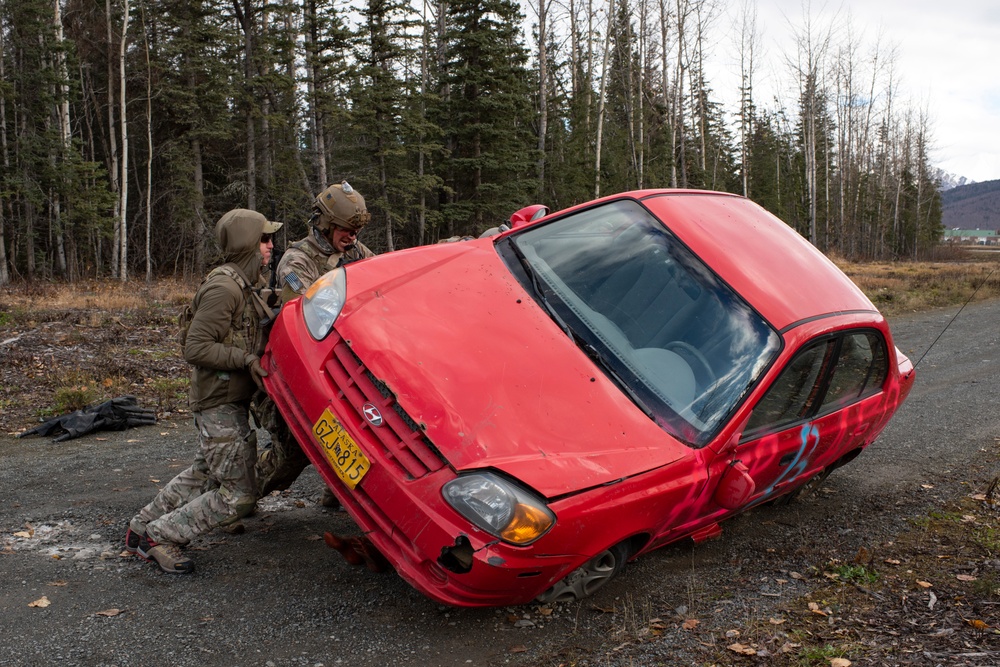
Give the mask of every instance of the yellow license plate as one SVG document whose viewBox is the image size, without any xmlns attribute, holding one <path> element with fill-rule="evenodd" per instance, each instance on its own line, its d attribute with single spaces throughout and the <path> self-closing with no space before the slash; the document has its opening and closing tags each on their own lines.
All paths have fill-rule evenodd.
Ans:
<svg viewBox="0 0 1000 667">
<path fill-rule="evenodd" d="M 313 426 L 313 433 L 331 464 L 334 471 L 349 488 L 354 489 L 371 467 L 369 460 L 333 415 L 329 409 L 325 409 L 322 415 Z"/>
</svg>

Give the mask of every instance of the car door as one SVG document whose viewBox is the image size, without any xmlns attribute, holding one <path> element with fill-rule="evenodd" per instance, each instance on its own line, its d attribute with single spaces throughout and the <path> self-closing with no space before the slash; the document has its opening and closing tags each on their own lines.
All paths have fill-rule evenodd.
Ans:
<svg viewBox="0 0 1000 667">
<path fill-rule="evenodd" d="M 800 348 L 754 407 L 735 455 L 748 469 L 755 485 L 754 502 L 781 495 L 818 473 L 858 447 L 872 426 L 867 405 L 876 403 L 887 376 L 886 342 L 876 330 L 856 329 L 814 339 Z"/>
</svg>

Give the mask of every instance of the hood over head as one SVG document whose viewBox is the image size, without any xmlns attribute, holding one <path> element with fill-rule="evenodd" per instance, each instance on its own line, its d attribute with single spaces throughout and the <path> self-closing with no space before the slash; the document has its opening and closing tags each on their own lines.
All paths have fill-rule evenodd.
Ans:
<svg viewBox="0 0 1000 667">
<path fill-rule="evenodd" d="M 237 265 L 250 283 L 254 282 L 260 272 L 263 259 L 259 247 L 261 235 L 265 233 L 275 233 L 282 224 L 269 221 L 260 213 L 247 209 L 234 209 L 221 216 L 216 226 L 216 237 L 222 253 L 222 261 Z"/>
</svg>

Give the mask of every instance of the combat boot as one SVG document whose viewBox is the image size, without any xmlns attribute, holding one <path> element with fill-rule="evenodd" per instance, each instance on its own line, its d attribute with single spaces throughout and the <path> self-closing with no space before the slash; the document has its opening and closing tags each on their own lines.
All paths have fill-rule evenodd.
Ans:
<svg viewBox="0 0 1000 667">
<path fill-rule="evenodd" d="M 131 554 L 137 554 L 141 539 L 145 537 L 145 526 L 140 524 L 134 524 L 134 520 L 128 526 L 125 538 L 125 550 Z"/>
<path fill-rule="evenodd" d="M 194 561 L 183 554 L 179 546 L 171 543 L 157 543 L 147 535 L 141 538 L 137 551 L 138 555 L 148 562 L 156 562 L 163 571 L 169 573 L 192 573 L 194 569 Z"/>
</svg>

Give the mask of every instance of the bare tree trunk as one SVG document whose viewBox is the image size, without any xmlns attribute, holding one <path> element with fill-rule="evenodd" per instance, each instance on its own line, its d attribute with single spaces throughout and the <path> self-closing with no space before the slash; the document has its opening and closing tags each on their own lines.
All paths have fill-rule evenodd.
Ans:
<svg viewBox="0 0 1000 667">
<path fill-rule="evenodd" d="M 9 200 L 9 196 L 3 195 L 0 199 L 0 286 L 7 285 L 10 281 L 10 274 L 6 248 L 5 233 L 5 222 Z M 8 146 L 7 125 L 6 97 L 0 88 L 0 150 L 5 173 L 10 173 L 10 159 Z M 3 54 L 5 49 L 4 38 L 4 26 L 0 22 L 0 80 L 6 80 L 6 75 Z"/>
<path fill-rule="evenodd" d="M 111 9 L 111 0 L 105 0 L 106 8 L 108 51 L 107 77 L 108 83 L 108 107 L 109 167 L 108 171 L 111 181 L 111 187 L 115 194 L 116 199 L 114 205 L 114 232 L 111 256 L 111 273 L 113 277 L 118 277 L 119 273 L 122 226 L 124 215 L 122 210 L 119 161 L 114 114 L 115 105 L 113 80 L 115 80 L 112 53 L 113 43 L 113 25 Z"/>
<path fill-rule="evenodd" d="M 671 155 L 675 154 L 675 138 L 674 134 L 672 97 L 670 93 L 668 53 L 670 12 L 667 8 L 667 0 L 658 0 L 659 12 L 659 22 L 661 42 L 660 54 L 661 58 L 661 92 L 664 111 L 664 125 L 671 134 Z M 676 162 L 671 158 L 671 186 L 676 188 Z"/>
<path fill-rule="evenodd" d="M 636 75 L 632 55 L 632 45 L 635 40 L 632 31 L 632 24 L 630 18 L 625 23 L 625 38 L 624 42 L 620 39 L 615 40 L 619 61 L 625 63 L 624 100 L 626 106 L 629 156 L 634 175 L 638 178 L 638 157 L 636 133 L 636 104 L 633 98 L 636 92 Z M 624 13 L 630 17 L 631 11 L 627 4 L 628 0 L 622 0 Z"/>
<path fill-rule="evenodd" d="M 57 74 L 59 78 L 59 127 L 61 142 L 61 153 L 59 162 L 65 162 L 72 147 L 71 134 L 68 74 L 65 53 L 62 49 L 64 38 L 61 14 L 60 0 L 54 0 L 54 18 L 53 23 L 57 48 L 55 55 Z M 53 203 L 55 215 L 55 237 L 58 269 L 61 275 L 67 278 L 67 263 L 61 205 L 61 193 L 57 191 Z"/>
<path fill-rule="evenodd" d="M 445 76 L 448 70 L 446 32 L 447 34 L 447 23 L 446 16 L 448 5 L 448 0 L 434 0 L 438 7 L 436 31 L 436 60 L 438 74 L 442 81 L 439 93 L 441 102 L 446 108 L 450 100 L 450 84 Z M 448 170 L 445 176 L 445 185 L 455 185 L 454 163 L 449 162 Z M 456 196 L 454 188 L 445 188 L 445 197 L 447 205 L 454 203 Z M 455 148 L 453 135 L 449 134 L 446 140 L 446 148 L 449 153 L 453 153 Z M 449 218 L 448 223 L 447 236 L 453 236 L 455 231 L 453 219 Z"/>
<path fill-rule="evenodd" d="M 539 154 L 536 167 L 538 182 L 538 197 L 544 196 L 545 186 L 545 167 L 546 157 L 545 153 L 548 115 L 548 94 L 546 41 L 547 37 L 547 13 L 549 0 L 537 0 L 538 4 L 537 12 L 539 21 L 538 28 L 539 105 L 539 129 L 537 147 Z"/>
<path fill-rule="evenodd" d="M 147 131 L 147 145 L 145 213 L 145 248 L 146 282 L 148 286 L 152 281 L 151 234 L 152 165 L 153 159 L 152 116 L 152 103 L 151 99 L 152 75 L 149 48 L 149 37 L 145 19 L 144 5 L 140 5 L 142 20 L 145 59 L 147 68 L 146 76 L 147 98 L 146 109 Z"/>
<path fill-rule="evenodd" d="M 272 110 L 272 100 L 269 92 L 264 94 L 261 103 L 261 119 L 262 159 L 263 165 L 261 179 L 265 191 L 269 193 L 273 178 L 273 145 L 270 126 L 270 117 Z M 266 42 L 269 32 L 269 15 L 266 9 L 262 12 L 261 21 L 261 32 Z M 271 74 L 273 67 L 269 51 L 264 49 L 262 54 L 265 61 L 261 67 L 266 74 Z"/>
<path fill-rule="evenodd" d="M 568 6 L 570 54 L 570 82 L 571 100 L 576 101 L 580 99 L 581 90 L 580 83 L 581 49 L 579 39 L 579 31 L 576 0 L 568 0 Z"/>
<path fill-rule="evenodd" d="M 421 128 L 419 132 L 418 166 L 419 198 L 419 208 L 417 212 L 417 244 L 422 246 L 425 242 L 427 205 L 427 191 L 424 184 L 426 154 L 424 146 L 425 133 L 421 122 Z M 422 34 L 420 62 L 420 75 L 421 79 L 420 92 L 420 116 L 422 122 L 426 117 L 426 97 L 428 92 L 429 78 L 429 63 L 430 37 L 428 27 L 428 13 L 430 9 L 428 0 L 424 0 L 422 12 L 422 23 L 424 27 Z"/>
<path fill-rule="evenodd" d="M 647 11 L 646 0 L 639 0 L 639 7 L 640 14 L 638 47 L 639 60 L 636 92 L 637 96 L 637 113 L 638 137 L 637 142 L 638 146 L 637 165 L 637 185 L 640 190 L 645 186 L 644 174 L 645 152 L 644 84 L 645 80 L 646 49 L 647 45 L 646 37 L 647 27 Z"/>
<path fill-rule="evenodd" d="M 926 169 L 928 161 L 929 123 L 929 113 L 925 107 L 919 111 L 918 124 L 915 141 L 916 147 L 915 161 L 917 166 L 916 173 L 917 182 L 913 247 L 912 259 L 917 260 L 920 243 L 921 217 L 921 206 L 923 202 L 923 198 L 926 194 L 925 187 L 929 181 Z M 927 219 L 928 231 L 938 231 L 930 229 L 932 221 Z M 931 207 L 927 206 L 927 213 L 929 219 Z M 930 196 L 934 196 L 935 192 L 932 187 Z"/>
<path fill-rule="evenodd" d="M 738 33 L 740 42 L 739 47 L 741 83 L 740 117 L 739 122 L 743 196 L 750 197 L 751 190 L 751 172 L 753 157 L 750 153 L 749 139 L 753 136 L 755 115 L 753 91 L 756 71 L 756 56 L 761 38 L 757 28 L 756 4 L 750 0 L 743 0 Z"/>
<path fill-rule="evenodd" d="M 191 146 L 193 166 L 194 196 L 194 230 L 195 240 L 194 275 L 199 276 L 204 275 L 206 267 L 207 241 L 204 207 L 204 192 L 203 159 L 201 145 L 199 139 L 192 139 Z"/>
<path fill-rule="evenodd" d="M 256 156 L 256 128 L 254 116 L 254 109 L 253 80 L 254 76 L 253 49 L 253 11 L 252 0 L 243 0 L 246 4 L 245 9 L 241 5 L 241 0 L 233 0 L 233 7 L 244 34 L 244 81 L 246 97 L 246 140 L 247 144 L 246 155 L 246 181 L 247 209 L 256 209 L 256 183 L 257 179 Z"/>
<path fill-rule="evenodd" d="M 311 128 L 314 150 L 314 168 L 317 193 L 326 187 L 328 180 L 323 112 L 318 93 L 319 92 L 315 62 L 315 45 L 318 35 L 316 24 L 316 13 L 315 0 L 307 0 L 304 4 L 304 41 L 307 90 L 310 108 Z"/>
<path fill-rule="evenodd" d="M 611 23 L 614 10 L 615 0 L 608 0 L 608 24 L 606 28 L 606 32 L 601 75 L 601 85 L 599 94 L 595 156 L 595 180 L 594 197 L 599 199 L 600 195 L 601 167 L 602 139 L 605 109 L 608 69 L 608 59 L 610 48 Z"/>
<path fill-rule="evenodd" d="M 127 232 L 128 170 L 128 144 L 126 98 L 126 42 L 129 20 L 130 0 L 122 0 L 124 12 L 121 31 L 121 42 L 119 48 L 119 83 L 120 121 L 122 152 L 121 169 L 121 219 L 120 280 L 126 283 L 128 279 L 128 236 Z"/>
<path fill-rule="evenodd" d="M 699 131 L 700 155 L 699 164 L 702 174 L 708 174 L 707 156 L 708 152 L 707 137 L 707 110 L 705 105 L 704 43 L 705 22 L 708 18 L 703 15 L 704 2 L 698 1 L 695 6 L 696 15 L 695 34 L 695 56 L 697 63 L 694 69 L 696 73 L 696 82 L 692 82 L 692 98 L 693 104 L 692 113 L 697 114 Z"/>
<path fill-rule="evenodd" d="M 830 39 L 829 31 L 817 44 L 811 17 L 806 15 L 804 31 L 797 39 L 798 53 L 798 72 L 802 104 L 803 152 L 807 188 L 809 219 L 809 240 L 818 247 L 817 226 L 818 198 L 818 169 L 816 152 L 818 140 L 817 125 L 821 102 L 819 88 L 822 62 Z"/>
<path fill-rule="evenodd" d="M 683 101 L 684 97 L 683 84 L 687 69 L 685 63 L 685 32 L 686 20 L 689 7 L 687 0 L 676 0 L 677 54 L 677 71 L 675 77 L 675 110 L 672 143 L 674 154 L 672 181 L 672 187 L 687 187 L 686 152 L 684 109 Z M 679 179 L 677 171 L 678 165 L 680 170 Z"/>
<path fill-rule="evenodd" d="M 585 126 L 586 136 L 590 137 L 591 127 L 592 100 L 594 67 L 593 60 L 593 42 L 595 34 L 593 25 L 594 15 L 593 0 L 588 0 L 588 22 L 587 45 L 587 57 L 586 80 L 584 84 L 585 115 L 586 114 Z"/>
<path fill-rule="evenodd" d="M 295 141 L 294 152 L 295 166 L 298 176 L 301 181 L 304 195 L 308 198 L 312 197 L 314 190 L 310 183 L 303 161 L 301 145 L 302 143 L 299 139 L 299 131 L 296 127 L 292 132 Z M 298 30 L 293 21 L 293 13 L 296 9 L 298 0 L 285 0 L 288 8 L 285 14 L 285 29 L 288 34 L 295 34 Z M 296 81 L 296 52 L 293 50 L 285 62 L 286 76 L 290 81 Z M 306 99 L 306 109 L 310 108 L 311 99 Z M 302 29 L 304 33 L 308 26 L 303 25 Z M 293 103 L 298 112 L 298 103 Z"/>
</svg>

